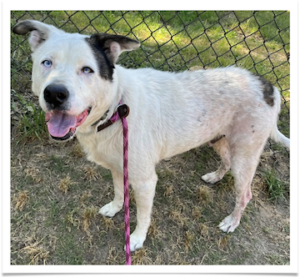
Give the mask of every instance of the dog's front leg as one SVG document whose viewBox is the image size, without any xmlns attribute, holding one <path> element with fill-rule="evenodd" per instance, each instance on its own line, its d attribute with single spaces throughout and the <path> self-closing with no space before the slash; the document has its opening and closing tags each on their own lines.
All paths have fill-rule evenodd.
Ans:
<svg viewBox="0 0 300 277">
<path fill-rule="evenodd" d="M 112 217 L 118 212 L 122 209 L 124 200 L 124 191 L 123 178 L 123 174 L 113 170 L 111 172 L 112 174 L 114 186 L 114 197 L 113 201 L 102 207 L 99 211 L 99 213 L 103 215 L 108 217 Z"/>
<path fill-rule="evenodd" d="M 155 194 L 155 189 L 157 181 L 157 175 L 154 173 L 151 177 L 145 181 L 138 182 L 131 184 L 134 190 L 135 198 L 137 209 L 137 224 L 136 228 L 130 237 L 130 251 L 134 251 L 142 247 L 144 242 L 146 238 L 147 232 L 150 225 L 151 219 L 151 215 L 153 203 L 153 199 Z"/>
</svg>

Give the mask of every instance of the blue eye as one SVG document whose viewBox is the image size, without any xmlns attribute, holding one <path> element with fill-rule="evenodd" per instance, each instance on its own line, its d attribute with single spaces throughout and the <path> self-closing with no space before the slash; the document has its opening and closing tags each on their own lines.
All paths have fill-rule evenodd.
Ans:
<svg viewBox="0 0 300 277">
<path fill-rule="evenodd" d="M 52 66 L 52 62 L 50 60 L 46 60 L 41 63 L 46 67 L 49 68 Z"/>
<path fill-rule="evenodd" d="M 83 73 L 88 74 L 94 73 L 94 72 L 91 68 L 87 67 L 83 67 L 82 70 Z"/>
</svg>

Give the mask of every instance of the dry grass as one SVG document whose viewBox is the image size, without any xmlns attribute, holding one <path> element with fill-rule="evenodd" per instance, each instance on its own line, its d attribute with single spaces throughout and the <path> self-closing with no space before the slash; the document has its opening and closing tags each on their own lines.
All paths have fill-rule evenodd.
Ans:
<svg viewBox="0 0 300 277">
<path fill-rule="evenodd" d="M 199 230 L 202 237 L 207 238 L 208 238 L 209 234 L 209 229 L 205 224 L 201 223 L 199 226 Z"/>
<path fill-rule="evenodd" d="M 195 207 L 194 209 L 193 207 L 192 213 L 192 217 L 197 220 L 198 220 L 200 219 L 202 214 L 201 212 L 201 208 L 197 207 Z"/>
<path fill-rule="evenodd" d="M 151 223 L 148 230 L 147 236 L 152 239 L 159 238 L 161 238 L 163 235 L 159 230 L 155 219 L 153 219 L 152 218 Z"/>
<path fill-rule="evenodd" d="M 94 167 L 92 167 L 88 166 L 83 169 L 85 174 L 85 179 L 89 181 L 97 181 L 95 180 L 99 179 L 99 174 L 97 173 L 97 169 Z"/>
<path fill-rule="evenodd" d="M 104 222 L 105 230 L 108 231 L 114 229 L 115 227 L 113 219 L 102 216 Z"/>
<path fill-rule="evenodd" d="M 148 255 L 149 255 L 149 250 L 143 248 L 139 250 L 134 252 L 132 256 L 132 264 L 137 265 L 150 265 L 152 264 L 152 260 L 151 259 Z"/>
<path fill-rule="evenodd" d="M 75 182 L 72 182 L 70 177 L 68 174 L 67 177 L 61 180 L 60 185 L 59 183 L 59 188 L 62 192 L 67 193 L 67 192 L 74 183 Z"/>
<path fill-rule="evenodd" d="M 218 244 L 218 246 L 220 250 L 224 250 L 227 246 L 230 238 L 230 235 L 227 236 L 219 239 Z"/>
<path fill-rule="evenodd" d="M 83 206 L 85 205 L 85 201 L 86 203 L 88 199 L 92 196 L 90 192 L 85 191 L 80 198 L 80 205 Z"/>
<path fill-rule="evenodd" d="M 170 186 L 168 186 L 165 191 L 164 194 L 164 196 L 168 197 L 169 196 L 174 193 L 173 189 L 174 191 L 174 186 L 172 185 Z"/>
<path fill-rule="evenodd" d="M 109 250 L 108 256 L 106 260 L 106 263 L 109 265 L 113 265 L 117 264 L 118 259 L 120 258 L 119 255 L 119 251 L 116 250 L 116 247 L 111 247 Z"/>
<path fill-rule="evenodd" d="M 86 233 L 89 228 L 96 215 L 97 211 L 98 210 L 94 207 L 90 207 L 92 208 L 85 208 L 84 212 L 83 213 L 83 219 L 82 221 L 83 229 L 85 231 Z"/>
<path fill-rule="evenodd" d="M 45 265 L 46 263 L 46 261 L 49 256 L 49 251 L 46 251 L 41 244 L 43 240 L 42 238 L 42 240 L 34 243 L 23 248 L 22 251 L 26 253 L 30 258 L 30 263 L 28 264 L 34 265 L 41 264 L 41 263 Z"/>
<path fill-rule="evenodd" d="M 190 248 L 192 247 L 192 244 L 194 240 L 194 234 L 189 231 L 188 230 L 185 234 L 185 239 L 184 243 L 185 249 L 185 253 L 188 253 Z"/>
<path fill-rule="evenodd" d="M 20 192 L 19 193 L 17 199 L 17 204 L 16 202 L 15 209 L 16 209 L 20 211 L 22 211 L 24 208 L 29 199 L 28 192 L 29 191 L 22 191 Z"/>
<path fill-rule="evenodd" d="M 170 219 L 171 219 L 181 226 L 182 228 L 185 225 L 188 219 L 188 218 L 184 216 L 184 215 L 181 211 L 177 210 L 172 210 L 170 214 Z"/>
<path fill-rule="evenodd" d="M 206 206 L 212 203 L 214 198 L 214 192 L 210 187 L 206 186 L 201 186 L 198 190 L 196 194 L 199 201 L 200 201 L 201 205 Z"/>
<path fill-rule="evenodd" d="M 24 170 L 25 174 L 26 172 L 26 177 L 31 177 L 34 183 L 40 183 L 42 181 L 42 177 L 38 169 L 33 167 L 29 167 Z"/>
</svg>

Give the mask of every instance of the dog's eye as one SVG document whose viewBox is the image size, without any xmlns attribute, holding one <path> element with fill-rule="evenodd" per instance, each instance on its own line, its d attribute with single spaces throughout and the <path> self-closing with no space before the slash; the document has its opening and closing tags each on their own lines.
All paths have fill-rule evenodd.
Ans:
<svg viewBox="0 0 300 277">
<path fill-rule="evenodd" d="M 91 68 L 87 67 L 83 67 L 82 70 L 83 73 L 87 74 L 94 73 L 94 72 Z"/>
<path fill-rule="evenodd" d="M 50 60 L 46 60 L 41 63 L 46 67 L 49 68 L 52 66 L 52 62 Z"/>
</svg>

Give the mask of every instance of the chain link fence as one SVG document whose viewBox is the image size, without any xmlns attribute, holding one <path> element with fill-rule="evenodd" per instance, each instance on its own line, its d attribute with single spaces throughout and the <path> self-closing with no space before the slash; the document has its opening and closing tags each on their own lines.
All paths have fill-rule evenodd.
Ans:
<svg viewBox="0 0 300 277">
<path fill-rule="evenodd" d="M 289 32 L 290 24 L 288 11 L 38 11 L 12 11 L 11 16 L 11 25 L 14 26 L 16 22 L 26 19 L 35 19 L 51 24 L 68 32 L 77 32 L 85 34 L 92 34 L 96 32 L 106 32 L 128 36 L 141 42 L 141 46 L 138 50 L 122 54 L 117 63 L 129 68 L 153 67 L 160 70 L 177 71 L 212 68 L 233 65 L 247 69 L 254 73 L 263 77 L 279 88 L 282 96 L 282 110 L 279 123 L 279 129 L 289 137 L 289 108 L 290 68 L 289 59 L 290 39 Z M 30 95 L 30 78 L 32 66 L 30 58 L 30 50 L 26 37 L 11 35 L 11 79 L 12 89 L 11 100 L 14 107 L 23 99 L 21 95 Z M 271 147 L 275 160 L 278 152 L 283 150 L 275 147 L 270 140 L 268 147 Z"/>
</svg>

